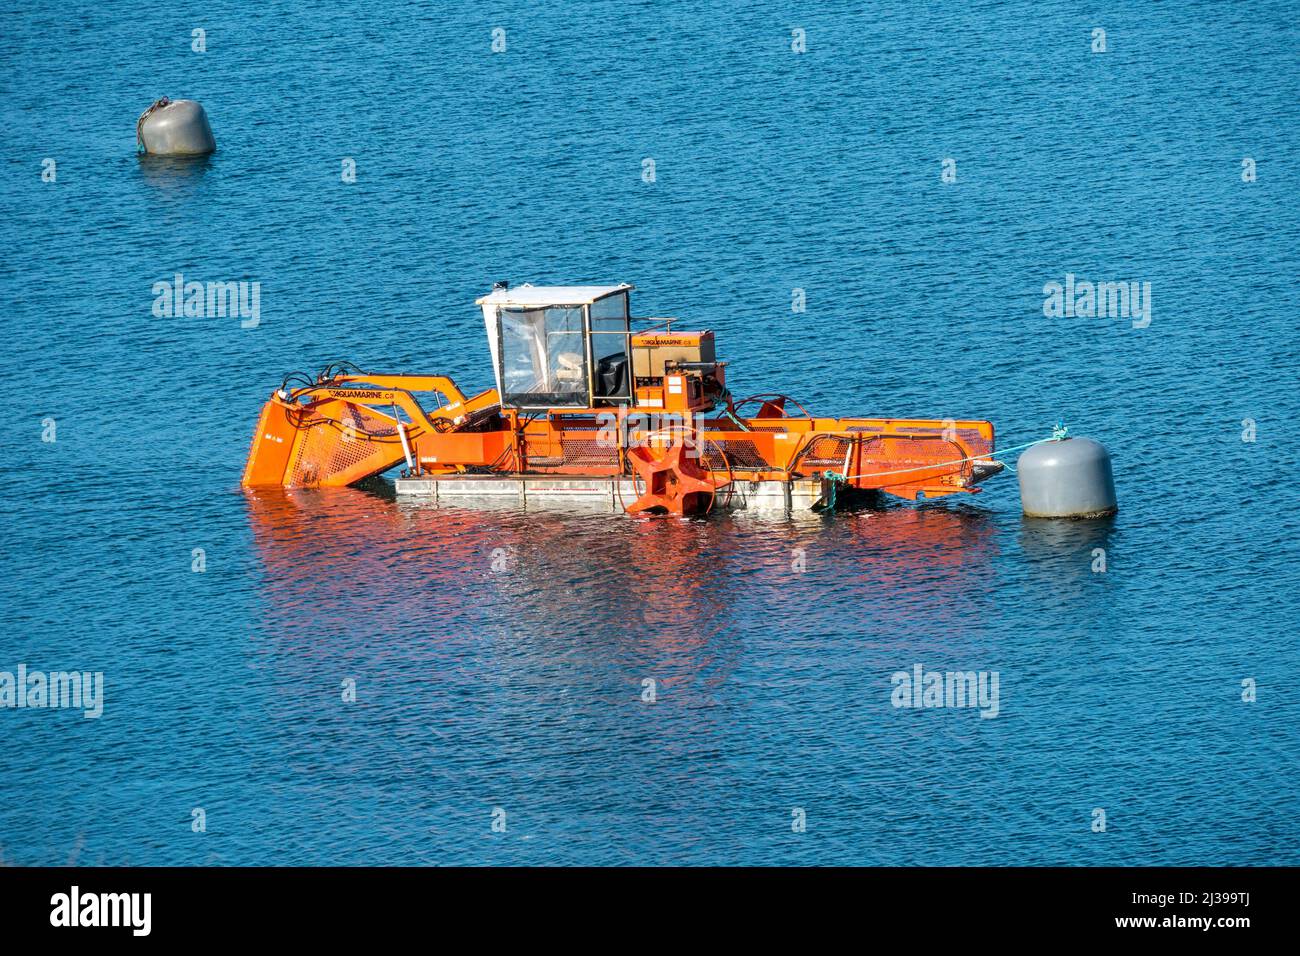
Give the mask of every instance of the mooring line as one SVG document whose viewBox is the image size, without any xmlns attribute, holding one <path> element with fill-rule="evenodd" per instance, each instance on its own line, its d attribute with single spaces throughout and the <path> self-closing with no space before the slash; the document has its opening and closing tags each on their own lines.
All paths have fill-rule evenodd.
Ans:
<svg viewBox="0 0 1300 956">
<path fill-rule="evenodd" d="M 1054 428 L 1051 436 L 1008 448 L 998 449 L 982 455 L 969 456 L 951 461 L 932 463 L 913 468 L 895 470 L 849 476 L 843 476 L 836 472 L 826 472 L 825 476 L 836 481 L 844 481 L 901 474 L 960 464 L 970 461 L 994 459 L 995 456 L 1025 449 L 1043 443 L 1063 440 L 1068 437 L 1068 429 L 1062 424 L 1058 423 Z"/>
</svg>

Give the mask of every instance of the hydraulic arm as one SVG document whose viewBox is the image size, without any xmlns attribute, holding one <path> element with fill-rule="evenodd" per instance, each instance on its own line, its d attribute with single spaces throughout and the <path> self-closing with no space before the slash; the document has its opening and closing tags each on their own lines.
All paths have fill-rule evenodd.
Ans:
<svg viewBox="0 0 1300 956">
<path fill-rule="evenodd" d="M 337 373 L 293 390 L 282 387 L 269 398 L 262 410 L 242 480 L 243 486 L 325 487 L 349 485 L 403 463 L 414 468 L 417 443 L 422 436 L 450 433 L 482 420 L 498 404 L 495 388 L 468 399 L 449 377 L 434 376 L 345 374 Z M 432 393 L 438 397 L 438 407 L 427 411 L 414 396 L 413 392 Z"/>
</svg>

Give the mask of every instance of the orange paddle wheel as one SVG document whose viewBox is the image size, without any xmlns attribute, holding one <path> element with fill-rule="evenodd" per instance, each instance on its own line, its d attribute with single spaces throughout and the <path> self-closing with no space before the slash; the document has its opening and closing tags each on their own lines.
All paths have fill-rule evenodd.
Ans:
<svg viewBox="0 0 1300 956">
<path fill-rule="evenodd" d="M 666 431 L 652 434 L 645 441 L 627 451 L 627 457 L 644 489 L 635 501 L 627 505 L 626 510 L 630 514 L 663 513 L 681 516 L 707 513 L 712 510 L 720 490 L 729 489 L 732 477 L 725 454 L 716 449 L 711 455 L 701 450 L 710 440 L 698 441 L 689 431 Z"/>
</svg>

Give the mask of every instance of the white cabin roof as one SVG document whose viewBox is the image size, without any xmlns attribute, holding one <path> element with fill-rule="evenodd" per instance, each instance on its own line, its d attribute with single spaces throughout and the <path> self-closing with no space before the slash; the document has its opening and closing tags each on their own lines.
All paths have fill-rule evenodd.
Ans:
<svg viewBox="0 0 1300 956">
<path fill-rule="evenodd" d="M 632 290 L 632 284 L 573 286 L 535 286 L 526 283 L 517 287 L 505 289 L 495 289 L 489 294 L 477 300 L 476 305 L 491 305 L 509 307 L 534 307 L 558 305 L 588 305 L 609 295 Z"/>
</svg>

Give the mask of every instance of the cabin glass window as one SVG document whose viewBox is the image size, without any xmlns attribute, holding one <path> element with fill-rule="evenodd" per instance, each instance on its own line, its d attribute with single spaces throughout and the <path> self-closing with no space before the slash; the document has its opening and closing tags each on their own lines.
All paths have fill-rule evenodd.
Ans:
<svg viewBox="0 0 1300 956">
<path fill-rule="evenodd" d="M 567 406 L 585 406 L 587 402 L 588 370 L 583 333 L 583 307 L 553 306 L 536 309 L 503 309 L 499 310 L 501 376 L 504 405 L 520 408 L 543 408 Z"/>
<path fill-rule="evenodd" d="M 628 323 L 628 293 L 620 293 L 598 300 L 590 306 L 592 357 L 594 364 L 593 395 L 598 398 L 629 398 L 631 393 L 631 378 L 628 360 L 629 350 Z"/>
</svg>

